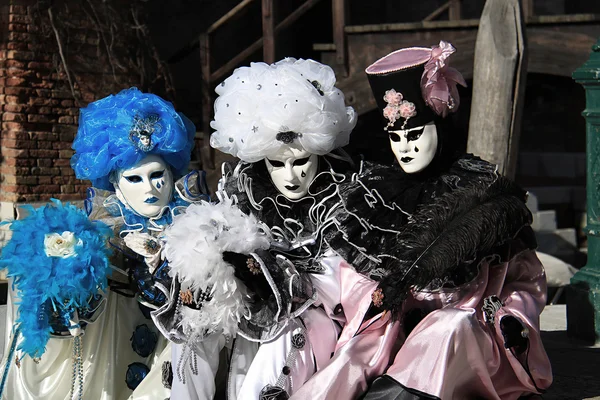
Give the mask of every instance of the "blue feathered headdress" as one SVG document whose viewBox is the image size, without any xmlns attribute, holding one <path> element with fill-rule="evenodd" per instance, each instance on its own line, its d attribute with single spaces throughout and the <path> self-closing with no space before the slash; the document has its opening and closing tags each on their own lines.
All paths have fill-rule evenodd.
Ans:
<svg viewBox="0 0 600 400">
<path fill-rule="evenodd" d="M 76 310 L 80 313 L 85 313 L 89 308 L 90 299 L 107 286 L 107 274 L 109 270 L 108 258 L 110 251 L 106 242 L 113 231 L 102 222 L 89 220 L 85 212 L 70 204 L 63 205 L 59 200 L 52 200 L 54 202 L 36 210 L 32 207 L 27 208 L 29 215 L 25 218 L 11 223 L 12 238 L 3 249 L 0 260 L 0 268 L 7 268 L 9 277 L 13 278 L 18 291 L 19 301 L 18 317 L 16 323 L 24 338 L 18 349 L 34 357 L 39 357 L 44 353 L 46 344 L 52 331 L 51 320 L 57 319 L 68 327 L 69 315 Z"/>
<path fill-rule="evenodd" d="M 78 179 L 91 180 L 94 187 L 106 190 L 114 190 L 109 180 L 110 172 L 131 167 L 149 154 L 158 154 L 172 167 L 175 178 L 184 174 L 189 164 L 191 152 L 194 144 L 195 128 L 194 124 L 182 114 L 176 112 L 172 104 L 153 94 L 143 93 L 136 88 L 130 88 L 96 101 L 80 110 L 79 127 L 73 146 L 75 153 L 70 161 Z"/>
</svg>

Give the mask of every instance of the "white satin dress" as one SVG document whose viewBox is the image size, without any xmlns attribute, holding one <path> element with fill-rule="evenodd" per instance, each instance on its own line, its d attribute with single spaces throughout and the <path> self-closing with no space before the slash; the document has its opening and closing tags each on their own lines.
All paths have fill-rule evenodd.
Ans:
<svg viewBox="0 0 600 400">
<path fill-rule="evenodd" d="M 229 400 L 257 400 L 261 392 L 267 385 L 283 387 L 289 395 L 293 394 L 319 370 L 327 364 L 335 349 L 345 318 L 343 311 L 339 306 L 341 300 L 340 269 L 343 259 L 332 252 L 327 252 L 320 262 L 324 270 L 322 274 L 311 274 L 311 279 L 317 292 L 317 300 L 314 306 L 309 308 L 299 317 L 291 319 L 282 333 L 272 340 L 261 344 L 256 351 L 257 344 L 238 337 L 232 358 L 232 363 L 228 386 Z M 292 342 L 293 336 L 302 332 L 306 338 L 306 344 L 296 352 L 295 361 L 286 363 L 288 356 L 294 349 Z M 287 364 L 290 368 L 286 379 L 282 379 L 282 371 Z M 256 354 L 253 356 L 253 347 Z"/>
<path fill-rule="evenodd" d="M 94 323 L 87 326 L 82 339 L 83 347 L 83 372 L 84 376 L 83 399 L 104 400 L 125 400 L 130 398 L 143 400 L 158 399 L 163 400 L 169 397 L 169 391 L 163 387 L 161 380 L 155 381 L 150 395 L 142 394 L 138 397 L 127 387 L 125 379 L 128 367 L 131 363 L 140 362 L 151 368 L 155 364 L 160 370 L 159 359 L 167 341 L 159 334 L 156 350 L 149 356 L 144 359 L 133 351 L 130 339 L 136 327 L 142 324 L 152 325 L 152 321 L 143 316 L 135 298 L 130 298 L 108 291 L 106 309 Z M 37 365 L 28 355 L 22 359 L 20 367 L 16 366 L 13 358 L 2 400 L 71 400 L 70 394 L 73 371 L 72 367 L 73 339 L 65 339 L 51 338 L 41 359 Z M 17 309 L 15 302 L 15 292 L 10 289 L 7 304 L 5 354 L 2 366 L 7 362 L 6 358 L 12 337 L 10 333 L 14 322 Z M 140 384 L 135 392 L 144 388 Z M 77 395 L 72 397 L 78 399 Z"/>
</svg>

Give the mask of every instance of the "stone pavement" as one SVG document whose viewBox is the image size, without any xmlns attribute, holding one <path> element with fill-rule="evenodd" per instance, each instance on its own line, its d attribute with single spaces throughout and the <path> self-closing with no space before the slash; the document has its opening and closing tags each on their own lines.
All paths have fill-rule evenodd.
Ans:
<svg viewBox="0 0 600 400">
<path fill-rule="evenodd" d="M 579 345 L 570 340 L 566 334 L 566 305 L 547 306 L 541 316 L 542 339 L 552 365 L 554 380 L 553 384 L 542 397 L 545 400 L 567 400 L 600 399 L 600 346 L 592 347 Z"/>
</svg>

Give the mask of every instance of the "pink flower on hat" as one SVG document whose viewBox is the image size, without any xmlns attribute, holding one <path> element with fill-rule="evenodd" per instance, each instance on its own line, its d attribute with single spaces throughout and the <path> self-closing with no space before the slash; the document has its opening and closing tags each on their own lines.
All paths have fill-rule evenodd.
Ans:
<svg viewBox="0 0 600 400">
<path fill-rule="evenodd" d="M 384 109 L 383 112 L 384 117 L 390 121 L 388 126 L 392 126 L 400 116 L 399 114 L 400 112 L 399 106 L 395 105 L 391 104 L 393 105 L 388 104 Z"/>
<path fill-rule="evenodd" d="M 384 99 L 388 104 L 396 105 L 400 105 L 403 99 L 403 95 L 400 93 L 395 91 L 395 89 L 390 89 L 385 92 Z"/>
<path fill-rule="evenodd" d="M 414 103 L 404 100 L 399 106 L 399 112 L 401 117 L 407 119 L 416 116 L 416 108 Z"/>
<path fill-rule="evenodd" d="M 394 89 L 391 89 L 386 91 L 383 98 L 388 104 L 383 111 L 383 116 L 389 121 L 386 130 L 394 125 L 395 122 L 400 118 L 404 118 L 405 120 L 402 126 L 402 130 L 406 125 L 408 119 L 417 115 L 416 108 L 414 103 L 404 100 L 402 94 Z"/>
</svg>

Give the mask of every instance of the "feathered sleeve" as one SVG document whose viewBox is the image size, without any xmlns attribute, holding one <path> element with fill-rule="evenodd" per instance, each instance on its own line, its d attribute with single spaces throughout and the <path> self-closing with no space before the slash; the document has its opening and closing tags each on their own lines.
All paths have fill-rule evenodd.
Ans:
<svg viewBox="0 0 600 400">
<path fill-rule="evenodd" d="M 386 267 L 388 274 L 382 280 L 373 296 L 374 304 L 388 310 L 399 311 L 404 300 L 411 289 L 438 288 L 452 280 L 454 276 L 467 273 L 467 269 L 476 269 L 479 260 L 492 252 L 501 244 L 515 237 L 522 229 L 531 224 L 532 216 L 525 204 L 526 192 L 506 178 L 500 177 L 494 183 L 475 186 L 444 194 L 437 202 L 418 209 L 397 239 L 397 244 L 393 254 L 398 258 L 389 261 Z"/>
</svg>

